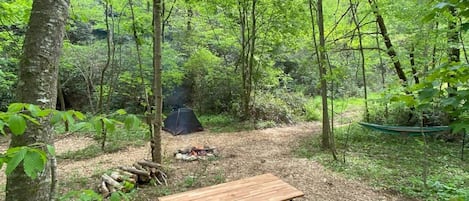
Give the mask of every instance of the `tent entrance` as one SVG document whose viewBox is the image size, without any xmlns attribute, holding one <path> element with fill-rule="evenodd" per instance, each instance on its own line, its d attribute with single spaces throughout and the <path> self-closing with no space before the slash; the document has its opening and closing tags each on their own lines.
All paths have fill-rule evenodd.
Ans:
<svg viewBox="0 0 469 201">
<path fill-rule="evenodd" d="M 168 116 L 164 121 L 163 131 L 164 130 L 174 135 L 187 134 L 199 131 L 203 131 L 203 128 L 192 109 L 186 108 L 179 108 L 178 110 L 174 111 L 170 114 Z"/>
</svg>

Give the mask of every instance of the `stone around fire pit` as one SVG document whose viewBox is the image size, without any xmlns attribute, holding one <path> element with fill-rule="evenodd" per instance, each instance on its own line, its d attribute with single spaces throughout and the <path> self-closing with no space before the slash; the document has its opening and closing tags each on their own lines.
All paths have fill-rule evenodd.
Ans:
<svg viewBox="0 0 469 201">
<path fill-rule="evenodd" d="M 216 157 L 218 156 L 218 152 L 216 148 L 215 147 L 203 146 L 197 146 L 189 148 L 181 149 L 180 149 L 174 154 L 176 158 L 176 159 L 181 160 L 190 161 L 199 160 L 205 160 L 212 157 Z"/>
</svg>

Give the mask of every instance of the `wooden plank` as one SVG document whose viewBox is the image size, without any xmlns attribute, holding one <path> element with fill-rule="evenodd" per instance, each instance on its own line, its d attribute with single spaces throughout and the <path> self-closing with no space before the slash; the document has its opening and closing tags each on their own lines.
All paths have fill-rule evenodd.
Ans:
<svg viewBox="0 0 469 201">
<path fill-rule="evenodd" d="M 157 199 L 160 201 L 214 201 L 244 201 L 265 200 L 269 201 L 286 200 L 304 196 L 304 193 L 275 176 L 271 174 L 266 174 L 257 176 L 239 180 L 221 184 L 202 188 L 163 197 Z"/>
</svg>

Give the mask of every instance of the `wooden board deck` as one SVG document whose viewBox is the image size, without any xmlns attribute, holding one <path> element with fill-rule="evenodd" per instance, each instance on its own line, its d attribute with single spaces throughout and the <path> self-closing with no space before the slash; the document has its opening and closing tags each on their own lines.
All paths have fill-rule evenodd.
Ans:
<svg viewBox="0 0 469 201">
<path fill-rule="evenodd" d="M 163 197 L 158 198 L 159 201 L 234 201 L 276 201 L 289 200 L 304 196 L 304 193 L 275 176 L 271 174 L 266 174 L 257 176 L 239 180 L 221 184 L 202 188 Z"/>
</svg>

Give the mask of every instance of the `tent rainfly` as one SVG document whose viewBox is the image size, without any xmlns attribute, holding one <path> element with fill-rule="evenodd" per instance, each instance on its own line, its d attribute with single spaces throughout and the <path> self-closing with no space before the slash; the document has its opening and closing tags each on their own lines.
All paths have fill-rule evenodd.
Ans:
<svg viewBox="0 0 469 201">
<path fill-rule="evenodd" d="M 203 128 L 192 109 L 186 108 L 180 108 L 176 111 L 174 111 L 168 115 L 168 116 L 164 121 L 164 125 L 163 130 L 167 131 L 174 135 L 187 134 L 194 132 L 201 131 L 203 131 Z"/>
</svg>

